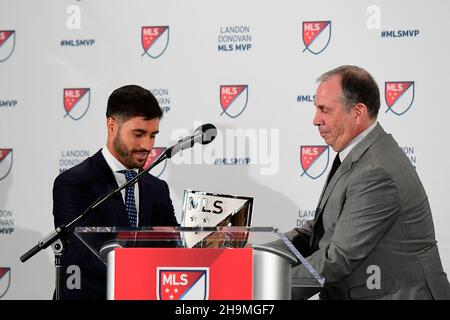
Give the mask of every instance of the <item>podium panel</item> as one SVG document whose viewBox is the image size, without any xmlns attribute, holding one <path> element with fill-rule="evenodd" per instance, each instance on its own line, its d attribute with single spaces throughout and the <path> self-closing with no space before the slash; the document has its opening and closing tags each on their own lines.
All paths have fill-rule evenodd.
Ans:
<svg viewBox="0 0 450 320">
<path fill-rule="evenodd" d="M 249 248 L 238 249 L 216 248 L 189 249 L 179 248 L 123 248 L 111 251 L 108 255 L 108 272 L 113 273 L 108 278 L 108 299 L 125 300 L 231 300 L 253 300 L 253 249 Z"/>
<path fill-rule="evenodd" d="M 297 286 L 322 287 L 324 282 L 323 278 L 276 228 L 264 227 L 152 227 L 127 229 L 112 227 L 79 227 L 74 231 L 84 244 L 107 265 L 107 298 L 123 300 L 240 300 L 291 299 L 291 285 L 294 281 Z M 303 279 L 291 279 L 291 266 L 302 263 L 310 274 Z"/>
</svg>

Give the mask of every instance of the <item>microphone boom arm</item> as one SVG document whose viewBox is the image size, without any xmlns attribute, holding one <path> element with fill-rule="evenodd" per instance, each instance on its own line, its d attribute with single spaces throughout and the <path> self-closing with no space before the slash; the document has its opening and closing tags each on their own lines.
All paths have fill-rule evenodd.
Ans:
<svg viewBox="0 0 450 320">
<path fill-rule="evenodd" d="M 59 226 L 53 231 L 38 242 L 38 244 L 33 247 L 20 257 L 20 262 L 25 262 L 36 254 L 40 251 L 47 248 L 53 243 L 64 236 L 70 231 L 75 228 L 79 221 L 83 219 L 90 211 L 100 205 L 131 184 L 133 184 L 138 181 L 141 177 L 161 162 L 168 158 L 167 155 L 167 149 L 166 152 L 162 154 L 150 165 L 139 173 L 133 178 L 128 181 L 111 192 L 110 192 L 105 195 L 100 197 L 95 201 L 87 208 L 82 213 L 68 224 Z"/>
</svg>

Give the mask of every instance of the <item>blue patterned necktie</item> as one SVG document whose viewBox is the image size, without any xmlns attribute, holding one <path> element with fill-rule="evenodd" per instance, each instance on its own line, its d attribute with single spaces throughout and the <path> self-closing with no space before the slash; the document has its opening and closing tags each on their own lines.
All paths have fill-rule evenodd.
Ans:
<svg viewBox="0 0 450 320">
<path fill-rule="evenodd" d="M 134 189 L 134 184 L 131 185 L 130 185 L 126 188 L 125 199 L 125 204 L 127 213 L 130 223 L 132 227 L 136 227 L 137 225 L 137 211 L 135 202 Z M 125 176 L 127 181 L 127 182 L 135 177 L 138 174 L 133 170 L 122 170 L 118 172 L 126 175 Z"/>
</svg>

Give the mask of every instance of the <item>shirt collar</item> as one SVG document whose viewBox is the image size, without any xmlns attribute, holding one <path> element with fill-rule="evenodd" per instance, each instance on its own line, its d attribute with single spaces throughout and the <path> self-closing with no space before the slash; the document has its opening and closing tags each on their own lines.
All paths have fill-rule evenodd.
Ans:
<svg viewBox="0 0 450 320">
<path fill-rule="evenodd" d="M 372 125 L 357 136 L 340 152 L 339 153 L 339 157 L 342 163 L 344 160 L 355 146 L 359 143 L 374 129 L 378 122 L 376 120 Z"/>
<path fill-rule="evenodd" d="M 102 154 L 104 157 L 107 163 L 113 172 L 117 172 L 123 170 L 128 170 L 122 163 L 113 156 L 107 147 L 108 146 L 104 146 L 102 149 Z M 136 168 L 135 170 L 134 168 L 133 170 L 137 172 Z"/>
</svg>

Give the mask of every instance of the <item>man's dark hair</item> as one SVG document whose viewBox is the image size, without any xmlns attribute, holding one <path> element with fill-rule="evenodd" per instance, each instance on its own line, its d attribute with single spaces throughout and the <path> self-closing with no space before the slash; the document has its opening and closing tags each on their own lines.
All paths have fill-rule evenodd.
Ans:
<svg viewBox="0 0 450 320">
<path fill-rule="evenodd" d="M 162 116 L 162 111 L 156 99 L 150 91 L 137 85 L 126 85 L 113 91 L 108 100 L 107 106 L 106 117 L 119 117 L 124 121 L 125 121 L 133 117 L 143 117 L 147 120 L 158 118 L 159 120 Z"/>
<path fill-rule="evenodd" d="M 362 103 L 367 106 L 369 117 L 372 119 L 376 118 L 378 114 L 380 106 L 380 94 L 378 85 L 372 76 L 365 69 L 355 66 L 347 65 L 343 65 L 325 73 L 318 78 L 319 82 L 327 81 L 330 77 L 337 75 L 341 77 L 342 97 L 344 105 L 349 111 L 352 107 L 352 106 L 358 103 Z"/>
</svg>

